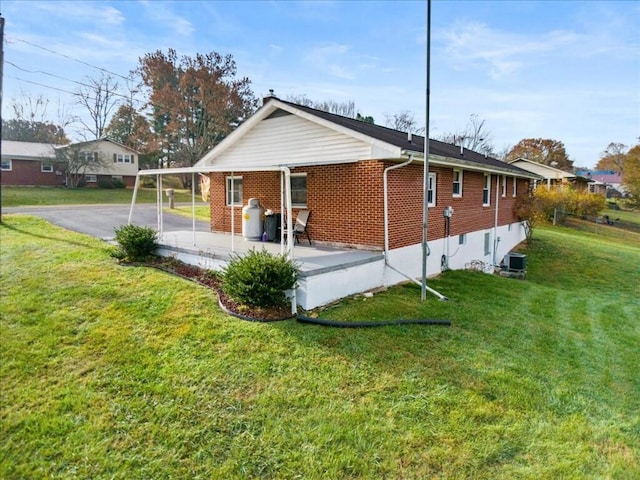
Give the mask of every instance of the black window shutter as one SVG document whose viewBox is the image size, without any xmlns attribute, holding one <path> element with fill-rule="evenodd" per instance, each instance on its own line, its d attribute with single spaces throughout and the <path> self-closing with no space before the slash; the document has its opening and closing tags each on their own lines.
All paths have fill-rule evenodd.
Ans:
<svg viewBox="0 0 640 480">
<path fill-rule="evenodd" d="M 114 153 L 113 156 L 113 162 L 116 163 L 117 163 L 117 154 Z"/>
</svg>

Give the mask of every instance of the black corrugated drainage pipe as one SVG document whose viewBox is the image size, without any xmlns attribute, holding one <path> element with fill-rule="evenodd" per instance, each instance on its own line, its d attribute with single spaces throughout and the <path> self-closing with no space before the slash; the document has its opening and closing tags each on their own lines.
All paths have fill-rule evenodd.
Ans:
<svg viewBox="0 0 640 480">
<path fill-rule="evenodd" d="M 309 324 L 332 327 L 347 328 L 365 328 L 409 324 L 431 325 L 450 326 L 451 324 L 450 320 L 442 319 L 401 319 L 381 321 L 356 322 L 340 321 L 308 317 L 309 316 L 297 315 L 297 321 L 304 324 Z"/>
</svg>

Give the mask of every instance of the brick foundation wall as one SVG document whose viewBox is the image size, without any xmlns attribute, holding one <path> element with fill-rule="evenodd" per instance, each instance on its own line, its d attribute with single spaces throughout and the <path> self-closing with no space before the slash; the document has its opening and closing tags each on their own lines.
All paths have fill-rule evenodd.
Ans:
<svg viewBox="0 0 640 480">
<path fill-rule="evenodd" d="M 307 173 L 307 207 L 312 213 L 308 229 L 314 241 L 382 249 L 384 245 L 384 228 L 383 171 L 393 163 L 376 161 L 363 161 L 351 164 L 309 167 L 292 170 L 292 173 Z M 491 206 L 482 207 L 484 177 L 482 173 L 463 171 L 463 197 L 453 199 L 452 168 L 433 167 L 429 170 L 436 175 L 436 205 L 429 209 L 428 237 L 430 241 L 445 236 L 445 220 L 443 213 L 444 207 L 451 206 L 455 209 L 450 224 L 450 235 L 456 235 L 493 227 L 495 216 L 495 174 L 491 179 Z M 388 177 L 389 207 L 389 247 L 394 249 L 422 242 L 422 164 L 417 164 L 390 171 Z M 242 204 L 246 205 L 249 198 L 258 198 L 264 208 L 280 212 L 280 172 L 244 172 L 240 175 L 243 181 L 243 195 Z M 226 206 L 225 195 L 227 173 L 211 173 L 211 231 L 229 232 L 231 228 L 231 207 Z M 499 225 L 518 221 L 513 214 L 512 177 L 507 178 L 507 195 L 500 198 Z M 242 205 L 235 208 L 235 234 L 242 231 Z M 527 182 L 521 179 L 518 185 L 518 192 L 526 192 Z M 299 209 L 294 208 L 294 217 Z"/>
</svg>

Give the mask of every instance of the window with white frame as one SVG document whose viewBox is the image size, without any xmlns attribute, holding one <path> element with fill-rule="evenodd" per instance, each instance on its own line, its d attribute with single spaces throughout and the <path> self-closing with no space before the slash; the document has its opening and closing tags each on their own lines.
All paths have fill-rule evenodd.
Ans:
<svg viewBox="0 0 640 480">
<path fill-rule="evenodd" d="M 50 162 L 41 162 L 41 172 L 45 173 L 52 172 L 53 172 L 53 164 Z"/>
<path fill-rule="evenodd" d="M 307 173 L 296 173 L 291 175 L 290 179 L 291 185 L 291 196 L 292 206 L 297 207 L 307 207 Z"/>
<path fill-rule="evenodd" d="M 507 179 L 506 175 L 502 175 L 501 180 L 501 195 L 502 197 L 506 197 L 507 185 Z"/>
<path fill-rule="evenodd" d="M 11 171 L 12 169 L 12 160 L 10 159 L 3 159 L 1 160 L 0 169 L 3 171 Z"/>
<path fill-rule="evenodd" d="M 437 195 L 436 188 L 436 173 L 429 173 L 428 182 L 428 192 L 427 190 L 428 207 L 432 207 L 436 205 L 436 193 Z"/>
<path fill-rule="evenodd" d="M 491 187 L 490 185 L 491 179 L 491 175 L 489 174 L 484 174 L 483 198 L 483 206 L 486 206 L 490 205 L 490 191 Z"/>
<path fill-rule="evenodd" d="M 513 177 L 513 183 L 512 192 L 512 196 L 515 197 L 517 196 L 517 178 L 515 177 Z"/>
<path fill-rule="evenodd" d="M 226 179 L 226 205 L 242 205 L 242 176 L 227 176 Z"/>
<path fill-rule="evenodd" d="M 462 170 L 458 169 L 453 169 L 453 197 L 462 197 L 463 178 L 463 174 Z"/>
<path fill-rule="evenodd" d="M 490 255 L 491 251 L 491 239 L 490 232 L 486 232 L 484 235 L 484 255 Z"/>
<path fill-rule="evenodd" d="M 133 163 L 133 155 L 129 154 L 114 154 L 114 163 L 118 163 L 129 164 Z"/>
<path fill-rule="evenodd" d="M 82 160 L 82 159 L 86 162 L 90 162 L 98 159 L 98 152 L 93 151 L 81 151 L 79 154 L 80 159 Z"/>
<path fill-rule="evenodd" d="M 85 183 L 96 183 L 97 181 L 97 175 L 93 174 L 86 174 L 84 178 L 85 179 Z"/>
</svg>

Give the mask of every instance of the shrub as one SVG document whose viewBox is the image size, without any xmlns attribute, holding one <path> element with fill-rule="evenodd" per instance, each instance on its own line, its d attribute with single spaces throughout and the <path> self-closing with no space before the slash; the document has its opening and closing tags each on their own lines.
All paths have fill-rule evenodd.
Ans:
<svg viewBox="0 0 640 480">
<path fill-rule="evenodd" d="M 98 180 L 97 184 L 99 188 L 108 189 L 114 189 L 125 188 L 125 185 L 122 180 L 116 179 L 106 178 L 102 178 Z"/>
<path fill-rule="evenodd" d="M 133 225 L 124 225 L 115 229 L 115 239 L 120 246 L 112 254 L 112 256 L 121 260 L 134 261 L 143 261 L 154 254 L 157 246 L 157 235 L 155 231 L 148 227 Z"/>
<path fill-rule="evenodd" d="M 286 304 L 285 290 L 296 289 L 298 276 L 298 265 L 285 255 L 272 255 L 263 249 L 260 251 L 252 250 L 244 256 L 234 255 L 222 272 L 222 290 L 236 302 L 250 306 L 261 307 L 268 307 Z"/>
</svg>

